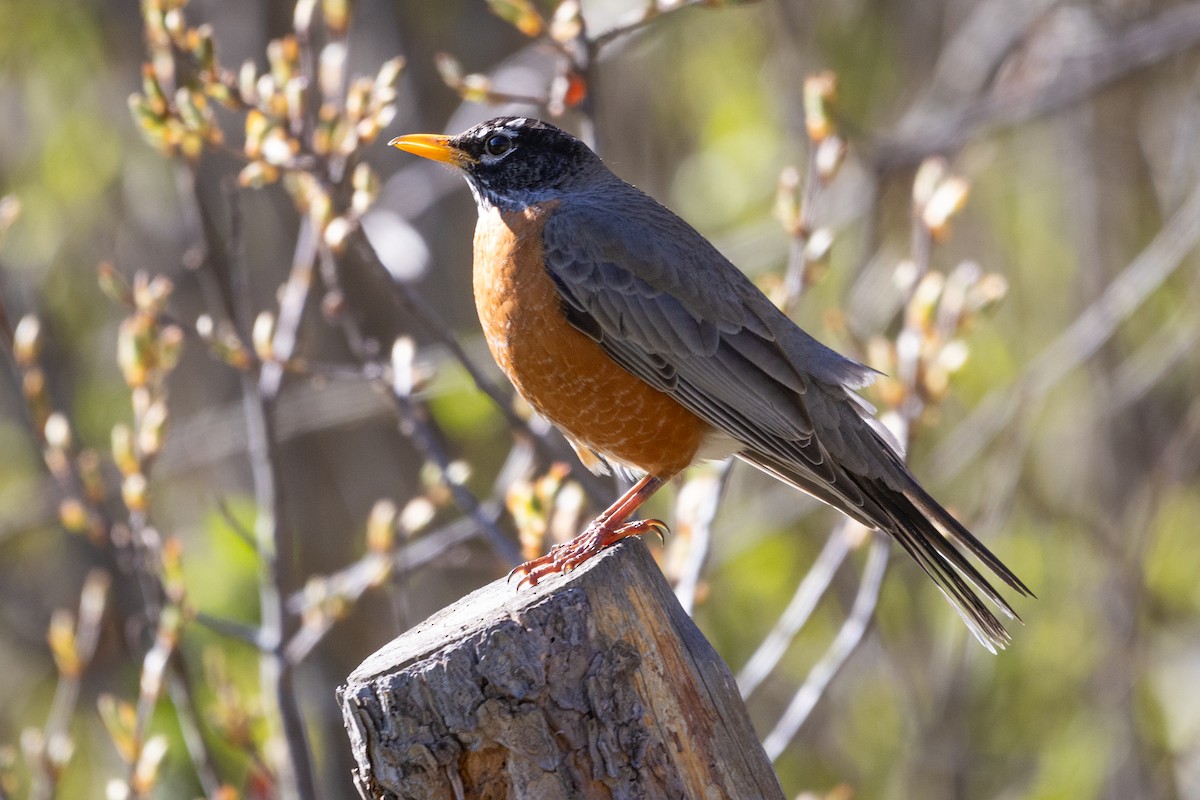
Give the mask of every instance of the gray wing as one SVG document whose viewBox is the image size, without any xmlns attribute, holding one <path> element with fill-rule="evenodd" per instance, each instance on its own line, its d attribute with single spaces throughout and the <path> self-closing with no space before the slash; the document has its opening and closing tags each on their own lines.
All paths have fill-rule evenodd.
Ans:
<svg viewBox="0 0 1200 800">
<path fill-rule="evenodd" d="M 852 390 L 870 383 L 874 372 L 820 344 L 782 314 L 747 277 L 683 221 L 645 195 L 620 193 L 623 204 L 618 215 L 601 204 L 565 203 L 550 217 L 543 234 L 546 266 L 558 288 L 570 323 L 597 342 L 620 366 L 669 395 L 710 424 L 745 444 L 741 458 L 873 527 L 890 533 L 932 578 L 985 646 L 1003 646 L 1008 634 L 967 584 L 973 585 L 1011 617 L 1013 610 L 951 542 L 966 547 L 1007 583 L 1026 595 L 1029 589 L 916 483 L 863 402 L 852 400 Z"/>
<path fill-rule="evenodd" d="M 642 195 L 646 205 L 632 214 L 626 208 L 621 216 L 637 223 L 619 227 L 602 207 L 580 204 L 565 205 L 550 217 L 544 232 L 545 258 L 572 324 L 593 339 L 623 367 L 754 450 L 806 465 L 825 483 L 839 483 L 833 459 L 861 474 L 879 475 L 886 467 L 877 457 L 875 435 L 846 401 L 845 392 L 869 383 L 874 372 L 820 344 L 794 325 L 735 267 L 698 234 L 663 207 Z M 845 485 L 845 502 L 862 505 L 853 486 Z M 844 412 L 855 418 L 849 429 L 839 423 Z"/>
</svg>

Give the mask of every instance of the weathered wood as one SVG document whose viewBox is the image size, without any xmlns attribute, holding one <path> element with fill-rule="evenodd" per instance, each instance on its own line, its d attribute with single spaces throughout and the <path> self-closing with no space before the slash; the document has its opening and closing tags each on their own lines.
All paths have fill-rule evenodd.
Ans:
<svg viewBox="0 0 1200 800">
<path fill-rule="evenodd" d="M 355 783 L 362 798 L 433 800 L 467 798 L 554 800 L 558 798 L 737 798 L 784 798 L 780 786 L 753 730 L 729 670 L 677 602 L 643 543 L 627 539 L 571 573 L 519 590 L 502 579 L 484 587 L 413 628 L 364 661 L 338 692 L 356 763 Z"/>
</svg>

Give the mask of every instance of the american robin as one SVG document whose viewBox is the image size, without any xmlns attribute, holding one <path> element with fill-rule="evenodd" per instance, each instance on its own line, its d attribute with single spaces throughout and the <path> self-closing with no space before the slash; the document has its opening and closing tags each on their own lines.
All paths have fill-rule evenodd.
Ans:
<svg viewBox="0 0 1200 800">
<path fill-rule="evenodd" d="M 735 456 L 894 538 L 931 577 L 986 648 L 1003 647 L 1010 635 L 976 593 L 981 593 L 1012 619 L 1017 614 L 958 548 L 966 550 L 1022 596 L 1032 594 L 1018 578 L 920 486 L 857 390 L 872 382 L 874 371 L 820 344 L 790 320 L 753 283 L 697 231 L 658 202 L 615 176 L 586 144 L 551 124 L 525 117 L 501 117 L 452 136 L 413 134 L 391 140 L 392 147 L 459 168 L 479 205 L 474 242 L 473 289 L 479 316 L 491 353 L 522 397 L 564 433 L 586 465 L 598 472 L 613 464 L 643 476 L 575 539 L 514 570 L 527 583 L 573 567 L 624 537 L 665 528 L 660 521 L 630 519 L 641 505 L 667 481 L 698 460 Z"/>
</svg>

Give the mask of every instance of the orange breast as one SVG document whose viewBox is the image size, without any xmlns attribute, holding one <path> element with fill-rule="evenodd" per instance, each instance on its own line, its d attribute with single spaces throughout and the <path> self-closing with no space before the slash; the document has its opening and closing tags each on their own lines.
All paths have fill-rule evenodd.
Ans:
<svg viewBox="0 0 1200 800">
<path fill-rule="evenodd" d="M 572 327 L 564 317 L 558 292 L 544 267 L 541 231 L 549 205 L 517 212 L 490 211 L 480 215 L 474 242 L 474 292 L 480 320 L 492 355 L 522 396 L 539 412 L 573 440 L 621 464 L 666 477 L 689 465 L 712 428 L 663 392 L 658 391 L 618 366 L 594 341 Z"/>
</svg>

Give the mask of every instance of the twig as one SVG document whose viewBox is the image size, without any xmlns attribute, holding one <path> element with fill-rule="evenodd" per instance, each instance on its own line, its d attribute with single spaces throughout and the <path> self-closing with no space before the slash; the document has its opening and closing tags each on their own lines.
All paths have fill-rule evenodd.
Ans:
<svg viewBox="0 0 1200 800">
<path fill-rule="evenodd" d="M 874 612 L 890 555 L 890 541 L 881 534 L 874 534 L 862 578 L 851 612 L 830 647 L 810 672 L 803 686 L 795 695 L 774 728 L 763 741 L 763 747 L 773 763 L 797 734 L 831 681 L 860 643 Z"/>
<path fill-rule="evenodd" d="M 266 395 L 258 393 L 260 384 L 248 373 L 242 373 L 243 407 L 247 424 L 247 453 L 250 463 L 257 509 L 254 530 L 260 564 L 259 575 L 260 625 L 263 650 L 260 660 L 260 676 L 265 700 L 276 707 L 286 750 L 280 764 L 280 777 L 284 797 L 298 797 L 302 800 L 315 800 L 316 795 L 309 752 L 302 718 L 292 684 L 292 668 L 286 657 L 285 644 L 289 623 L 282 601 L 293 582 L 291 576 L 292 541 L 290 527 L 281 517 L 287 511 L 280 487 L 280 471 L 273 439 L 273 404 Z"/>
<path fill-rule="evenodd" d="M 394 574 L 403 575 L 412 572 L 445 556 L 451 549 L 476 537 L 479 531 L 478 526 L 470 518 L 462 517 L 441 528 L 420 537 L 396 549 L 393 559 Z M 367 587 L 373 574 L 362 559 L 324 577 L 327 582 L 350 594 L 361 594 Z M 307 603 L 303 590 L 297 590 L 287 600 L 289 612 L 298 615 L 302 613 Z M 484 502 L 482 506 L 483 512 L 493 519 L 498 519 L 504 508 L 499 502 Z"/>
<path fill-rule="evenodd" d="M 255 545 L 252 532 L 248 530 L 242 525 L 241 521 L 236 518 L 229 507 L 224 497 L 217 496 L 214 500 L 214 504 L 218 512 L 222 519 L 238 539 L 244 544 L 253 549 Z"/>
<path fill-rule="evenodd" d="M 541 458 L 548 462 L 562 460 L 572 465 L 572 476 L 579 482 L 593 503 L 603 504 L 610 493 L 595 476 L 579 467 L 576 460 L 564 446 L 551 446 L 550 441 L 561 442 L 559 436 L 553 439 L 537 433 L 514 411 L 510 395 L 489 379 L 467 353 L 457 339 L 431 309 L 431 305 L 409 284 L 392 279 L 364 233 L 359 230 L 351 235 L 349 245 L 357 257 L 386 276 L 394 297 L 405 312 L 447 349 L 452 356 L 461 364 L 479 390 L 487 396 L 502 414 L 510 430 L 531 443 Z"/>
<path fill-rule="evenodd" d="M 492 548 L 507 563 L 514 566 L 521 561 L 518 548 L 482 510 L 479 499 L 452 474 L 452 460 L 441 445 L 441 437 L 436 424 L 423 404 L 418 403 L 411 395 L 410 376 L 401 375 L 393 366 L 392 380 L 389 384 L 392 399 L 399 413 L 401 433 L 415 445 L 427 462 L 435 466 L 443 484 L 451 494 L 456 505 L 476 523 Z M 354 315 L 347 313 L 339 316 L 348 347 L 363 364 L 371 363 L 371 357 L 364 347 L 365 338 Z M 330 249 L 322 245 L 320 249 L 323 272 L 332 283 L 338 280 L 338 263 Z M 374 365 L 377 374 L 385 374 L 382 365 Z"/>
<path fill-rule="evenodd" d="M 477 524 L 492 548 L 509 564 L 516 565 L 522 561 L 518 548 L 484 512 L 483 506 L 470 490 L 450 475 L 451 461 L 434 434 L 433 421 L 409 398 L 393 386 L 393 395 L 401 416 L 401 430 L 418 448 L 427 459 L 436 466 L 456 505 Z"/>
<path fill-rule="evenodd" d="M 283 289 L 279 306 L 279 313 L 272 341 L 272 351 L 274 358 L 262 365 L 258 388 L 265 400 L 272 401 L 278 396 L 284 374 L 284 365 L 290 361 L 295 351 L 297 336 L 312 287 L 318 250 L 319 233 L 310 216 L 306 215 L 301 218 L 290 275 Z M 242 336 L 247 337 L 251 320 L 241 320 Z"/>
<path fill-rule="evenodd" d="M 781 308 L 786 315 L 797 304 L 807 287 L 805 269 L 807 261 L 806 248 L 811 232 L 813 210 L 820 192 L 821 182 L 818 172 L 816 154 L 818 145 L 810 139 L 808 162 L 797 214 L 791 234 L 789 249 L 789 260 Z M 687 612 L 691 613 L 701 572 L 707 558 L 712 525 L 719 507 L 719 499 L 724 493 L 732 473 L 733 459 L 728 459 L 720 465 L 717 488 L 712 501 L 703 511 L 696 523 L 693 533 L 692 548 L 684 570 L 676 586 L 676 595 Z"/>
<path fill-rule="evenodd" d="M 317 797 L 305 729 L 292 682 L 292 665 L 287 661 L 285 648 L 289 627 L 284 601 L 292 585 L 291 564 L 293 545 L 290 526 L 283 520 L 286 508 L 280 486 L 280 471 L 274 439 L 275 394 L 248 370 L 240 372 L 243 412 L 246 423 L 246 451 L 250 466 L 257 511 L 253 532 L 259 557 L 260 647 L 260 681 L 265 704 L 276 712 L 267 716 L 279 724 L 284 751 L 279 762 L 279 778 L 283 797 L 313 800 Z M 231 227 L 227 249 L 217 241 L 207 241 L 209 267 L 226 270 L 228 283 L 234 288 L 229 314 L 246 339 L 253 320 L 248 272 L 243 259 L 240 209 L 236 192 L 228 194 Z M 194 200 L 202 206 L 203 198 L 197 193 Z"/>
<path fill-rule="evenodd" d="M 788 647 L 803 627 L 831 584 L 834 575 L 850 550 L 849 521 L 844 519 L 829 536 L 823 549 L 798 585 L 792 599 L 736 678 L 742 698 L 747 698 L 775 668 Z M 780 306 L 786 314 L 796 305 L 808 287 L 806 268 L 806 248 L 811 235 L 814 210 L 821 188 L 817 159 L 818 142 L 809 138 L 808 159 L 796 217 L 792 224 L 787 273 L 784 284 L 785 293 Z"/>
<path fill-rule="evenodd" d="M 771 630 L 736 676 L 742 698 L 748 698 L 777 665 L 793 640 L 806 623 L 829 587 L 836 572 L 850 551 L 851 539 L 847 534 L 850 521 L 846 520 L 830 535 L 820 553 L 799 584 L 791 600 Z"/>
<path fill-rule="evenodd" d="M 94 569 L 89 573 L 81 592 L 78 620 L 76 624 L 73 647 L 79 670 L 70 674 L 61 672 L 55 690 L 43 735 L 43 753 L 33 773 L 29 794 L 30 800 L 49 800 L 56 795 L 57 783 L 56 770 L 52 770 L 47 762 L 47 748 L 58 748 L 60 739 L 69 736 L 71 719 L 78 701 L 84 669 L 90 664 L 97 646 L 104 615 L 108 602 L 108 593 L 112 580 L 111 575 L 104 569 Z"/>
<path fill-rule="evenodd" d="M 140 594 L 141 611 L 153 625 L 161 626 L 163 604 L 167 594 L 161 573 L 162 561 L 161 537 L 149 524 L 145 510 L 130 510 L 125 536 L 117 535 L 118 526 L 112 522 L 103 503 L 86 490 L 78 456 L 69 445 L 61 455 L 62 469 L 52 470 L 65 495 L 78 499 L 88 507 L 93 529 L 104 532 L 103 544 L 113 548 L 119 557 L 121 547 L 128 548 L 133 557 L 124 560 L 127 568 L 133 571 Z M 175 646 L 169 638 L 157 637 L 142 669 L 142 689 L 138 700 L 135 742 L 142 743 L 158 694 L 164 675 L 175 698 L 188 698 L 188 706 L 177 708 L 179 722 L 198 778 L 210 794 L 219 788 L 207 749 L 199 732 L 180 662 L 171 658 Z M 70 718 L 77 702 L 83 669 L 90 663 L 97 645 L 111 574 L 107 569 L 96 569 L 89 574 L 81 593 L 80 612 L 73 645 L 76 672 L 63 673 L 56 690 L 44 738 L 51 747 L 57 747 L 68 734 Z M 57 779 L 44 769 L 34 775 L 31 797 L 53 796 Z M 144 474 L 155 458 L 138 447 L 139 468 Z M 166 660 L 157 662 L 155 675 L 148 675 L 149 660 L 164 653 Z M 35 437 L 46 445 L 46 432 L 30 425 Z M 134 402 L 135 415 L 146 413 L 142 403 Z M 135 758 L 128 766 L 130 779 L 138 768 Z M 143 420 L 135 420 L 135 427 L 141 428 Z"/>
<path fill-rule="evenodd" d="M 185 746 L 198 779 L 206 797 L 213 798 L 219 796 L 221 781 L 218 776 L 200 726 L 201 713 L 191 689 L 191 681 L 187 666 L 180 653 L 176 650 L 171 659 L 167 681 L 167 688 Z"/>
<path fill-rule="evenodd" d="M 918 163 L 926 157 L 955 150 L 980 131 L 1015 125 L 1083 100 L 1115 81 L 1194 46 L 1200 41 L 1200 5 L 1182 4 L 1163 12 L 1151 19 L 1131 25 L 1089 52 L 1066 56 L 1056 76 L 1046 83 L 1012 90 L 997 90 L 991 95 L 962 106 L 942 111 L 931 121 L 903 134 L 879 139 L 867 149 L 873 153 L 871 160 L 878 171 L 889 171 Z"/>
<path fill-rule="evenodd" d="M 830 681 L 860 643 L 876 606 L 880 587 L 887 567 L 891 543 L 888 536 L 875 531 L 866 567 L 852 610 L 828 649 L 812 670 L 763 744 L 773 762 L 799 731 Z M 924 222 L 921 204 L 929 198 L 915 201 L 911 238 L 913 277 L 902 306 L 903 324 L 896 338 L 897 378 L 903 383 L 904 393 L 894 416 L 885 421 L 901 447 L 901 452 L 907 451 L 913 437 L 914 425 L 925 406 L 918 388 L 921 354 L 918 315 L 909 312 L 922 282 L 929 271 L 933 242 L 933 230 Z M 772 657 L 778 661 L 780 648 L 786 648 L 787 640 L 782 637 L 760 658 L 765 665 Z M 765 675 L 761 667 L 746 680 L 752 689 Z M 802 602 L 799 590 L 793 601 L 798 616 L 804 611 L 807 600 Z M 846 522 L 840 538 L 847 538 L 850 523 Z M 832 545 L 828 542 L 822 558 Z"/>
<path fill-rule="evenodd" d="M 3 296 L 0 294 L 0 314 L 5 317 L 4 325 L 0 325 L 0 347 L 11 367 L 11 375 L 23 400 L 17 404 L 17 411 L 37 450 L 45 453 L 47 449 L 46 433 L 37 417 L 30 398 L 20 386 L 33 369 L 42 370 L 40 364 L 30 368 L 19 363 L 14 352 L 14 331 L 7 323 L 7 312 L 3 311 Z M 52 470 L 43 457 L 41 463 L 58 488 L 62 497 L 87 498 L 79 465 L 78 452 L 74 446 L 69 446 L 64 453 L 63 471 Z M 89 512 L 93 515 L 98 527 L 106 531 L 111 528 L 112 520 L 104 504 L 88 502 Z M 70 430 L 76 430 L 76 426 L 68 419 Z"/>
<path fill-rule="evenodd" d="M 661 9 L 656 2 L 649 3 L 644 7 L 634 11 L 612 28 L 597 35 L 589 40 L 589 49 L 594 56 L 613 42 L 634 33 L 659 20 L 686 8 L 705 4 L 707 0 L 684 0 L 666 9 Z"/>
<path fill-rule="evenodd" d="M 941 442 L 931 461 L 935 480 L 944 480 L 961 470 L 1008 425 L 1020 409 L 1046 395 L 1074 369 L 1096 353 L 1116 332 L 1118 326 L 1143 304 L 1181 265 L 1188 254 L 1200 241 L 1200 189 L 1196 189 L 1168 221 L 1145 249 L 1114 279 L 1101 297 L 1086 309 L 1047 347 L 1031 360 L 1021 376 L 1012 384 L 989 394 L 963 422 Z"/>
<path fill-rule="evenodd" d="M 727 459 L 718 464 L 713 489 L 709 492 L 690 525 L 690 537 L 685 561 L 674 587 L 675 596 L 686 613 L 691 615 L 694 609 L 701 576 L 708 559 L 712 537 L 712 527 L 721 504 L 721 498 L 724 494 L 729 482 L 733 460 Z"/>
<path fill-rule="evenodd" d="M 347 567 L 323 577 L 321 581 L 329 595 L 345 602 L 356 602 L 368 589 L 381 585 L 380 574 L 388 574 L 389 586 L 395 586 L 397 581 L 419 567 L 443 555 L 455 545 L 473 538 L 481 532 L 477 519 L 464 517 L 437 532 L 421 538 L 416 543 L 396 548 L 388 563 L 381 560 L 388 557 L 380 553 L 368 553 Z M 300 663 L 341 618 L 321 613 L 314 622 L 307 622 L 287 644 L 287 654 L 292 663 Z M 299 590 L 286 601 L 289 612 L 303 617 L 313 601 L 306 590 Z M 494 502 L 481 504 L 481 513 L 493 527 L 504 511 L 504 505 Z"/>
<path fill-rule="evenodd" d="M 1141 399 L 1154 387 L 1159 385 L 1174 367 L 1195 354 L 1200 338 L 1200 318 L 1195 311 L 1200 305 L 1200 292 L 1193 291 L 1183 304 L 1181 309 L 1168 320 L 1133 354 L 1119 365 L 1113 378 L 1113 395 L 1105 411 L 1110 414 L 1118 414 Z M 1200 280 L 1193 285 L 1200 286 Z"/>
<path fill-rule="evenodd" d="M 818 175 L 817 153 L 818 143 L 809 140 L 807 164 L 797 217 L 789 246 L 787 270 L 785 280 L 785 296 L 782 308 L 785 313 L 789 313 L 800 298 L 806 288 L 807 278 L 806 274 L 807 262 L 806 248 L 812 232 L 812 222 L 813 208 L 820 192 L 821 182 Z"/>
<path fill-rule="evenodd" d="M 194 611 L 194 621 L 219 634 L 261 650 L 263 646 L 260 632 L 257 627 L 211 615 L 202 611 Z"/>
<path fill-rule="evenodd" d="M 351 236 L 349 244 L 359 259 L 388 276 L 388 284 L 401 308 L 448 350 L 463 366 L 479 390 L 489 397 L 503 415 L 510 428 L 521 434 L 535 438 L 524 421 L 513 410 L 510 396 L 480 370 L 446 326 L 431 309 L 431 305 L 412 287 L 405 282 L 392 279 L 364 232 L 360 229 Z"/>
</svg>

